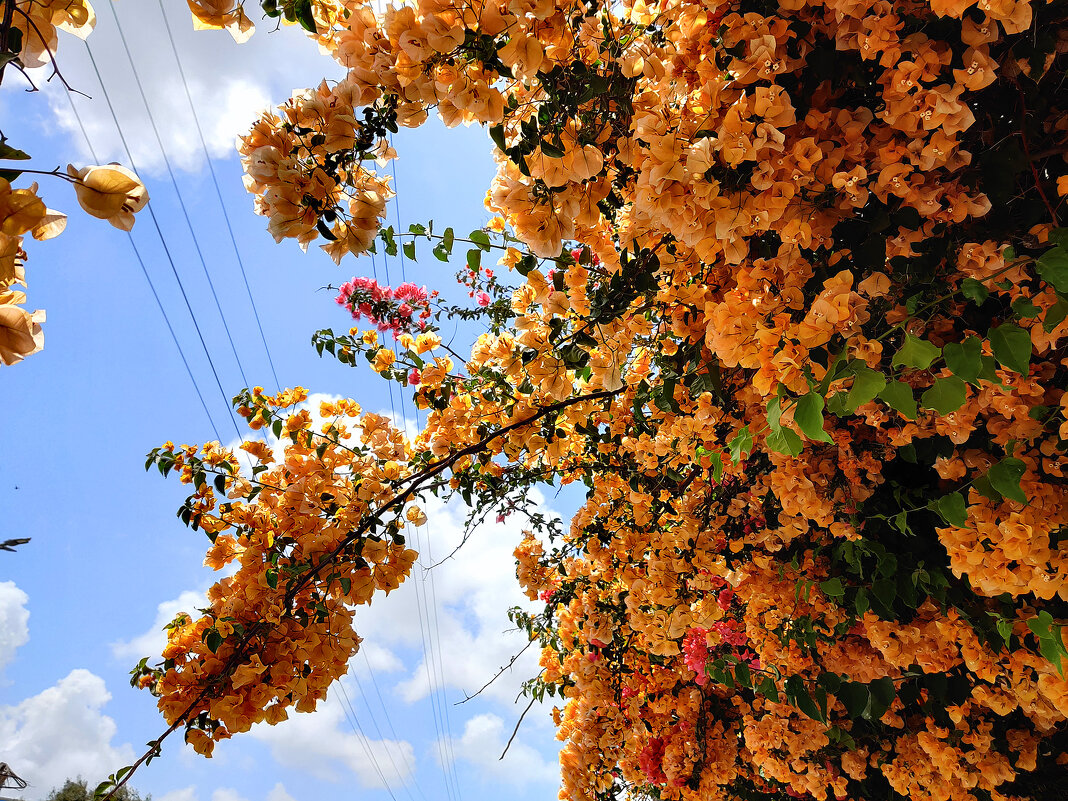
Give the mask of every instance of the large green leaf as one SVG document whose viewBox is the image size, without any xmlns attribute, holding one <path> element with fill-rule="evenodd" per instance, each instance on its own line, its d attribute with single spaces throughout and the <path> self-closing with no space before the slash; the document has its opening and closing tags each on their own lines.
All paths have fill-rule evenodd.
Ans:
<svg viewBox="0 0 1068 801">
<path fill-rule="evenodd" d="M 981 351 L 981 342 L 977 337 L 971 336 L 959 343 L 948 343 L 943 348 L 943 354 L 947 367 L 955 376 L 969 383 L 977 384 L 979 375 L 982 368 Z"/>
<path fill-rule="evenodd" d="M 779 453 L 794 457 L 800 454 L 803 448 L 803 444 L 799 435 L 791 429 L 779 427 L 777 430 L 770 431 L 765 440 L 769 450 Z"/>
<path fill-rule="evenodd" d="M 794 421 L 805 435 L 813 441 L 832 442 L 831 438 L 824 429 L 824 418 L 823 414 L 824 402 L 823 397 L 815 393 L 808 393 L 797 400 L 794 415 Z"/>
<path fill-rule="evenodd" d="M 1059 246 L 1048 251 L 1037 259 L 1036 264 L 1037 271 L 1042 278 L 1060 292 L 1068 292 L 1068 250 Z"/>
<path fill-rule="evenodd" d="M 1004 497 L 1023 503 L 1028 501 L 1021 487 L 1020 481 L 1026 469 L 1024 462 L 1014 457 L 1007 457 L 991 467 L 987 472 L 986 477 L 992 487 Z"/>
<path fill-rule="evenodd" d="M 933 409 L 942 415 L 947 415 L 959 409 L 964 405 L 966 398 L 966 386 L 963 380 L 955 376 L 937 378 L 932 386 L 924 392 L 921 398 L 921 402 L 925 408 Z"/>
<path fill-rule="evenodd" d="M 891 381 L 877 396 L 890 407 L 898 412 L 908 419 L 915 420 L 918 414 L 917 404 L 913 394 L 912 387 L 901 381 Z"/>
<path fill-rule="evenodd" d="M 893 357 L 892 366 L 902 366 L 920 369 L 927 369 L 940 354 L 942 350 L 929 341 L 921 339 L 911 334 L 906 334 L 905 342 Z"/>
<path fill-rule="evenodd" d="M 966 501 L 960 492 L 954 492 L 937 499 L 931 505 L 934 510 L 946 522 L 953 526 L 962 527 L 966 525 L 968 520 Z"/>
<path fill-rule="evenodd" d="M 851 413 L 855 412 L 858 407 L 874 399 L 886 386 L 887 382 L 885 376 L 880 372 L 863 365 L 859 365 L 852 368 L 853 376 L 853 382 L 846 399 L 846 408 Z"/>
<path fill-rule="evenodd" d="M 1031 338 L 1027 331 L 1012 323 L 1007 323 L 991 329 L 989 335 L 994 357 L 1003 366 L 1025 376 L 1029 374 L 1029 367 L 1032 347 Z"/>
</svg>

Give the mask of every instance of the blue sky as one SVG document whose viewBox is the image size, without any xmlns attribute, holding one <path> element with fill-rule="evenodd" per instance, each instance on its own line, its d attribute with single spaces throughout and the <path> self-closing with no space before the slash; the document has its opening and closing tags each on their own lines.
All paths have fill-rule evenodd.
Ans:
<svg viewBox="0 0 1068 801">
<path fill-rule="evenodd" d="M 2 372 L 6 417 L 0 441 L 0 535 L 34 538 L 16 554 L 0 554 L 0 760 L 34 783 L 23 795 L 31 801 L 75 774 L 94 781 L 129 762 L 164 728 L 149 694 L 128 688 L 127 673 L 137 660 L 160 646 L 159 628 L 180 608 L 190 608 L 213 578 L 202 562 L 206 540 L 174 518 L 184 488 L 143 470 L 145 453 L 165 441 L 186 442 L 236 438 L 224 399 L 244 386 L 234 348 L 250 383 L 274 389 L 274 380 L 156 2 L 101 4 L 92 50 L 222 385 L 221 394 L 151 219 L 142 211 L 132 235 L 211 413 L 206 417 L 126 234 L 80 213 L 69 185 L 44 177 L 41 192 L 48 205 L 71 214 L 61 238 L 27 245 L 28 309 L 47 309 L 45 350 Z M 457 558 L 428 573 L 420 567 L 403 589 L 363 610 L 356 620 L 366 646 L 352 663 L 352 675 L 319 712 L 225 742 L 208 761 L 175 740 L 132 784 L 160 801 L 306 801 L 348 797 L 429 801 L 490 795 L 532 799 L 556 796 L 555 742 L 547 708 L 532 710 L 505 761 L 497 759 L 524 704 L 513 704 L 520 683 L 537 671 L 532 651 L 487 692 L 463 706 L 452 705 L 483 684 L 525 641 L 509 628 L 505 609 L 524 600 L 515 586 L 511 550 L 520 537 L 518 520 L 479 529 Z M 392 398 L 375 374 L 317 358 L 308 341 L 315 330 L 352 324 L 323 286 L 376 270 L 398 283 L 401 264 L 348 259 L 338 268 L 314 247 L 306 256 L 292 243 L 275 244 L 242 187 L 233 141 L 258 108 L 335 73 L 333 64 L 295 30 L 261 31 L 241 48 L 220 32 L 193 33 L 184 3 L 171 3 L 168 14 L 279 380 L 320 394 L 354 396 L 367 410 L 390 411 Z M 479 128 L 446 131 L 436 122 L 396 137 L 398 205 L 390 208 L 404 226 L 430 219 L 468 231 L 488 219 L 482 201 L 492 173 L 489 139 Z M 25 93 L 18 75 L 9 70 L 0 97 L 3 131 L 12 145 L 31 151 L 36 169 L 93 163 L 65 92 L 53 81 L 41 93 Z M 60 66 L 72 86 L 92 97 L 76 99 L 79 115 L 101 160 L 129 163 L 82 42 L 61 33 Z M 232 350 L 115 28 L 117 11 L 232 337 Z M 438 508 L 421 534 L 423 549 L 440 557 L 460 540 L 464 508 Z M 408 279 L 440 289 L 452 284 L 453 268 L 432 261 L 406 265 Z"/>
</svg>

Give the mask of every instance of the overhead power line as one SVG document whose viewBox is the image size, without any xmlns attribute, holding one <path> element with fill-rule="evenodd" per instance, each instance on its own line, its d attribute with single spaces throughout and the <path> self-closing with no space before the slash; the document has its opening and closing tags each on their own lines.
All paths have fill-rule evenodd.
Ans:
<svg viewBox="0 0 1068 801">
<path fill-rule="evenodd" d="M 127 231 L 127 237 L 146 281 L 177 350 L 194 389 L 217 440 L 222 439 L 210 413 L 203 394 L 191 369 L 187 358 L 152 280 L 131 233 Z M 100 159 L 90 139 L 69 89 L 66 92 L 71 108 L 94 162 L 99 163 Z"/>
<path fill-rule="evenodd" d="M 228 232 L 240 270 L 275 384 L 276 389 L 282 389 L 265 335 L 262 323 L 247 276 L 244 263 L 238 246 L 227 207 L 222 195 L 219 182 L 193 100 L 187 79 L 168 18 L 164 9 L 163 2 L 159 0 L 159 6 L 167 34 L 175 59 L 197 131 Z"/>
<path fill-rule="evenodd" d="M 124 51 L 130 64 L 132 74 L 150 123 L 153 133 L 161 152 L 168 175 L 177 195 L 181 211 L 206 279 L 244 384 L 249 385 L 247 377 L 219 300 L 214 283 L 208 270 L 205 258 L 190 218 L 185 200 L 175 176 L 165 147 L 126 39 L 119 17 L 112 4 L 107 4 L 113 15 Z"/>
<path fill-rule="evenodd" d="M 233 415 L 229 400 L 222 384 L 184 286 L 179 275 L 172 255 L 150 201 L 146 207 L 160 240 L 173 274 L 176 280 L 213 375 L 218 389 L 229 411 L 229 416 L 238 439 L 241 440 L 241 434 Z M 125 153 L 134 173 L 139 172 L 124 134 L 113 104 L 88 41 L 86 41 L 85 46 L 111 116 L 113 120 Z"/>
</svg>

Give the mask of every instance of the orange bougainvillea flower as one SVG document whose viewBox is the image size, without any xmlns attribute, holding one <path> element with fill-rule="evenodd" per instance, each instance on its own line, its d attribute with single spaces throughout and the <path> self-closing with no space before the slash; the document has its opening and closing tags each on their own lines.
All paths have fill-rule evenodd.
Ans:
<svg viewBox="0 0 1068 801">
<path fill-rule="evenodd" d="M 106 220 L 121 230 L 130 231 L 134 223 L 134 214 L 142 209 L 149 202 L 149 196 L 143 184 L 132 171 L 116 163 L 102 166 L 92 166 L 80 169 L 68 164 L 67 174 L 75 180 L 75 189 L 79 203 L 86 212 L 95 217 Z"/>
</svg>

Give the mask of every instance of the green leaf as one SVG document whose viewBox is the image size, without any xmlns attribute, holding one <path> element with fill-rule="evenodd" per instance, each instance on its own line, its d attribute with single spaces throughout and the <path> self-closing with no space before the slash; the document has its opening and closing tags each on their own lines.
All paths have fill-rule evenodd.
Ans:
<svg viewBox="0 0 1068 801">
<path fill-rule="evenodd" d="M 1066 651 L 1058 633 L 1057 639 L 1044 639 L 1039 642 L 1040 651 L 1045 658 L 1063 675 L 1063 669 L 1062 660 L 1064 656 L 1068 655 L 1068 651 Z"/>
<path fill-rule="evenodd" d="M 713 472 L 713 480 L 717 482 L 721 479 L 723 471 L 723 465 L 722 454 L 718 451 L 711 451 L 701 446 L 697 446 L 696 453 L 697 458 L 700 459 L 707 456 L 710 460 L 710 462 Z"/>
<path fill-rule="evenodd" d="M 993 487 L 985 474 L 975 478 L 972 485 L 975 490 L 981 495 L 999 504 L 1003 500 L 1003 496 Z"/>
<path fill-rule="evenodd" d="M 936 379 L 933 385 L 922 394 L 921 402 L 924 407 L 935 410 L 941 415 L 947 415 L 959 409 L 964 405 L 966 398 L 966 386 L 963 380 L 955 375 Z"/>
<path fill-rule="evenodd" d="M 871 590 L 876 599 L 888 610 L 892 610 L 894 602 L 897 596 L 897 587 L 895 581 L 888 579 L 880 579 L 872 583 Z"/>
<path fill-rule="evenodd" d="M 1039 315 L 1041 310 L 1033 304 L 1030 298 L 1021 297 L 1012 302 L 1011 307 L 1015 315 L 1022 319 L 1028 319 L 1033 318 Z"/>
<path fill-rule="evenodd" d="M 1010 620 L 1003 618 L 998 618 L 996 622 L 996 627 L 999 634 L 1005 642 L 1006 650 L 1010 647 L 1013 626 Z"/>
<path fill-rule="evenodd" d="M 1039 640 L 1039 649 L 1043 656 L 1056 667 L 1059 673 L 1064 676 L 1062 659 L 1068 655 L 1068 650 L 1063 643 L 1061 626 L 1055 625 L 1052 617 L 1049 612 L 1043 610 L 1038 616 L 1027 621 L 1027 625 Z"/>
<path fill-rule="evenodd" d="M 906 334 L 906 338 L 904 343 L 894 356 L 891 365 L 892 367 L 903 366 L 919 369 L 927 369 L 940 354 L 941 350 L 931 342 L 919 338 L 911 334 Z"/>
<path fill-rule="evenodd" d="M 1058 246 L 1046 252 L 1036 260 L 1036 267 L 1039 275 L 1059 292 L 1068 292 L 1068 251 L 1064 247 Z"/>
<path fill-rule="evenodd" d="M 740 661 L 735 668 L 735 674 L 737 681 L 740 686 L 747 687 L 751 686 L 751 674 L 748 666 L 744 661 Z"/>
<path fill-rule="evenodd" d="M 1029 367 L 1032 347 L 1031 338 L 1027 331 L 1012 323 L 1006 323 L 990 330 L 989 336 L 994 357 L 1003 366 L 1025 376 L 1029 374 Z"/>
<path fill-rule="evenodd" d="M 878 720 L 892 704 L 896 694 L 892 678 L 884 677 L 869 684 L 870 701 L 864 717 L 873 720 Z"/>
<path fill-rule="evenodd" d="M 476 272 L 480 269 L 481 263 L 481 251 L 475 247 L 467 251 L 467 265 L 470 270 Z"/>
<path fill-rule="evenodd" d="M 541 140 L 539 144 L 542 152 L 546 157 L 553 158 L 563 158 L 565 154 L 565 151 L 546 140 Z"/>
<path fill-rule="evenodd" d="M 835 695 L 845 708 L 847 715 L 852 719 L 860 718 L 868 708 L 870 697 L 869 687 L 865 683 L 851 681 L 843 683 Z"/>
<path fill-rule="evenodd" d="M 313 14 L 312 4 L 311 0 L 294 0 L 293 8 L 295 17 L 304 29 L 313 34 L 317 32 Z"/>
<path fill-rule="evenodd" d="M 825 403 L 823 397 L 811 392 L 798 399 L 794 413 L 794 421 L 805 435 L 813 441 L 834 442 L 824 429 L 824 421 L 823 410 Z"/>
<path fill-rule="evenodd" d="M 953 492 L 934 501 L 930 505 L 939 516 L 948 524 L 959 527 L 964 527 L 967 523 L 968 516 L 966 502 L 962 494 L 958 492 Z"/>
<path fill-rule="evenodd" d="M 844 597 L 845 591 L 841 581 L 837 576 L 819 583 L 820 588 L 823 593 L 830 598 L 839 599 Z"/>
<path fill-rule="evenodd" d="M 788 699 L 802 712 L 807 716 L 822 723 L 826 723 L 826 718 L 807 691 L 802 680 L 799 676 L 794 675 L 787 678 L 785 688 Z"/>
<path fill-rule="evenodd" d="M 489 236 L 482 229 L 476 229 L 469 234 L 469 239 L 477 245 L 482 250 L 488 252 L 491 250 L 491 245 Z"/>
<path fill-rule="evenodd" d="M 409 260 L 416 261 L 416 249 L 414 241 L 408 241 L 403 244 L 403 253 Z"/>
<path fill-rule="evenodd" d="M 753 440 L 748 425 L 742 427 L 732 439 L 727 443 L 731 456 L 733 462 L 737 464 L 747 455 L 752 451 L 753 445 Z"/>
<path fill-rule="evenodd" d="M 902 381 L 895 380 L 889 383 L 877 396 L 891 408 L 897 411 L 909 420 L 916 420 L 918 413 L 917 405 L 911 386 Z"/>
<path fill-rule="evenodd" d="M 961 291 L 964 296 L 972 301 L 977 305 L 982 305 L 988 297 L 989 292 L 982 283 L 972 278 L 965 278 L 961 284 Z"/>
<path fill-rule="evenodd" d="M 825 412 L 839 417 L 843 417 L 852 413 L 847 406 L 847 401 L 848 397 L 847 392 L 839 391 L 827 398 Z"/>
<path fill-rule="evenodd" d="M 506 150 L 506 144 L 503 124 L 500 124 L 489 127 L 489 134 L 491 139 L 494 143 L 502 152 Z"/>
<path fill-rule="evenodd" d="M 268 569 L 265 573 L 265 580 L 268 586 L 272 589 L 276 589 L 278 582 L 278 571 L 273 569 Z"/>
<path fill-rule="evenodd" d="M 223 637 L 214 627 L 206 630 L 204 636 L 204 641 L 207 647 L 214 653 L 216 653 L 223 642 Z"/>
<path fill-rule="evenodd" d="M 992 487 L 1004 497 L 1023 503 L 1027 503 L 1027 499 L 1020 485 L 1020 481 L 1026 469 L 1024 462 L 1014 457 L 1007 457 L 991 467 L 987 472 L 986 477 Z"/>
<path fill-rule="evenodd" d="M 767 421 L 772 432 L 781 431 L 781 400 L 777 395 L 768 402 L 767 411 Z"/>
<path fill-rule="evenodd" d="M 450 254 L 453 247 L 455 236 L 453 228 L 449 227 L 445 229 L 442 235 L 441 244 Z"/>
<path fill-rule="evenodd" d="M 858 616 L 862 616 L 867 612 L 870 607 L 870 604 L 867 591 L 863 587 L 858 589 L 854 602 L 854 608 Z"/>
<path fill-rule="evenodd" d="M 885 376 L 880 372 L 863 365 L 857 365 L 852 370 L 854 378 L 846 400 L 846 408 L 851 413 L 855 412 L 857 408 L 875 399 L 887 384 Z"/>
<path fill-rule="evenodd" d="M 1037 638 L 1042 639 L 1047 638 L 1051 636 L 1051 628 L 1053 624 L 1053 619 L 1049 612 L 1043 610 L 1036 618 L 1032 618 L 1027 621 L 1028 628 L 1034 633 Z"/>
<path fill-rule="evenodd" d="M 943 348 L 943 354 L 947 367 L 955 376 L 969 383 L 977 384 L 982 365 L 981 354 L 982 347 L 981 342 L 977 337 L 972 336 L 959 343 L 948 343 Z"/>
<path fill-rule="evenodd" d="M 777 687 L 774 680 L 769 676 L 765 676 L 756 687 L 756 691 L 763 695 L 774 703 L 779 703 L 779 695 Z"/>
<path fill-rule="evenodd" d="M 0 141 L 0 159 L 9 160 L 27 160 L 31 158 L 31 156 L 23 151 L 12 147 L 6 144 L 6 141 Z"/>
<path fill-rule="evenodd" d="M 771 451 L 794 457 L 798 456 L 801 452 L 803 448 L 803 443 L 799 435 L 791 429 L 780 427 L 778 430 L 770 432 L 765 439 L 766 445 Z"/>
<path fill-rule="evenodd" d="M 1052 332 L 1068 315 L 1068 301 L 1063 297 L 1058 295 L 1054 304 L 1047 310 L 1043 320 L 1043 328 L 1046 333 Z"/>
</svg>

